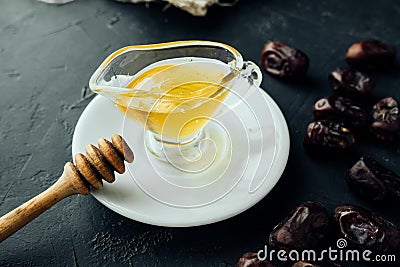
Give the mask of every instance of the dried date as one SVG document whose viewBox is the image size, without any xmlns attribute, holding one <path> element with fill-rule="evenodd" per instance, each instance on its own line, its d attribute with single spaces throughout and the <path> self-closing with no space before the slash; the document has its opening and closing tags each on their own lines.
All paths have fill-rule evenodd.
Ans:
<svg viewBox="0 0 400 267">
<path fill-rule="evenodd" d="M 332 150 L 342 150 L 346 149 L 355 143 L 354 134 L 347 128 L 343 124 L 330 121 L 326 120 L 320 120 L 312 122 L 308 125 L 307 130 L 306 136 L 304 140 L 304 145 L 309 148 L 323 149 Z"/>
<path fill-rule="evenodd" d="M 314 104 L 312 109 L 315 120 L 330 120 L 338 122 L 343 122 L 346 126 L 350 126 L 353 130 L 359 130 L 366 126 L 368 121 L 369 113 L 363 106 L 349 98 L 334 95 L 329 97 L 320 99 Z"/>
<path fill-rule="evenodd" d="M 328 79 L 331 86 L 334 91 L 340 94 L 344 94 L 352 96 L 364 96 L 369 95 L 375 86 L 375 81 L 364 73 L 355 70 L 349 69 L 339 69 L 330 73 Z"/>
<path fill-rule="evenodd" d="M 352 44 L 347 50 L 346 61 L 352 66 L 361 69 L 380 69 L 392 67 L 395 62 L 396 56 L 396 50 L 394 46 L 384 42 L 377 40 L 367 40 Z"/>
<path fill-rule="evenodd" d="M 389 97 L 382 99 L 377 103 L 373 106 L 372 121 L 371 128 L 373 133 L 378 139 L 386 141 L 391 141 L 395 140 L 400 130 L 400 118 L 398 102 L 392 97 Z"/>
<path fill-rule="evenodd" d="M 294 209 L 287 218 L 274 227 L 269 237 L 269 245 L 275 248 L 290 250 L 293 249 L 307 249 L 316 247 L 328 236 L 330 224 L 328 212 L 326 210 L 322 205 L 316 202 L 305 202 Z"/>
<path fill-rule="evenodd" d="M 334 212 L 334 218 L 338 225 L 341 236 L 351 243 L 353 245 L 359 248 L 368 249 L 374 252 L 376 251 L 383 252 L 392 251 L 396 249 L 400 242 L 400 233 L 398 228 L 390 222 L 376 216 L 369 211 L 361 207 L 352 205 L 337 206 Z"/>
<path fill-rule="evenodd" d="M 370 201 L 394 201 L 394 203 L 399 203 L 400 199 L 400 176 L 388 169 L 372 158 L 364 156 L 352 166 L 345 176 L 345 180 L 354 191 L 364 198 Z"/>
<path fill-rule="evenodd" d="M 249 253 L 245 253 L 238 261 L 236 265 L 236 267 L 274 267 L 276 266 L 272 263 L 266 260 L 260 260 L 258 257 L 257 253 L 251 252 L 247 252 Z"/>
<path fill-rule="evenodd" d="M 305 75 L 308 69 L 309 64 L 309 60 L 306 54 L 299 50 L 278 41 L 271 41 L 266 43 L 261 55 L 261 64 L 266 71 L 271 74 L 281 78 L 286 79 L 296 78 Z"/>
</svg>

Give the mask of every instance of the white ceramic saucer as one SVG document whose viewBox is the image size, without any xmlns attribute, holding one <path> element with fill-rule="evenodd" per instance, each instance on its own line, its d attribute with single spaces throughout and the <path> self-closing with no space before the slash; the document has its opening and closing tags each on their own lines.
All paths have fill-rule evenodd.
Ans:
<svg viewBox="0 0 400 267">
<path fill-rule="evenodd" d="M 214 159 L 212 165 L 202 172 L 183 171 L 170 165 L 161 162 L 147 155 L 144 144 L 144 131 L 142 126 L 124 119 L 123 114 L 107 99 L 101 96 L 96 96 L 85 109 L 77 123 L 72 142 L 72 154 L 84 153 L 86 144 L 96 144 L 100 137 L 110 138 L 113 133 L 121 134 L 135 153 L 135 161 L 127 166 L 127 171 L 122 175 L 117 175 L 114 184 L 105 184 L 102 190 L 93 190 L 92 195 L 103 204 L 115 212 L 132 219 L 149 224 L 163 226 L 184 227 L 208 224 L 226 219 L 241 213 L 255 204 L 268 194 L 278 181 L 285 167 L 289 152 L 289 132 L 283 115 L 271 97 L 258 87 L 253 94 L 232 110 L 223 114 L 207 124 L 205 131 L 215 142 L 216 150 L 223 149 L 227 151 Z"/>
</svg>

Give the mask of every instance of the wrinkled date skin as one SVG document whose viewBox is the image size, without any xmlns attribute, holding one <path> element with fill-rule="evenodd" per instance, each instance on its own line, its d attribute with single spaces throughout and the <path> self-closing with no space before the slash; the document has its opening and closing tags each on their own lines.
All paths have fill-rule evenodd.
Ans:
<svg viewBox="0 0 400 267">
<path fill-rule="evenodd" d="M 249 253 L 245 253 L 238 261 L 236 267 L 275 267 L 275 265 L 268 261 L 267 260 L 263 261 L 259 259 L 258 258 L 257 253 L 251 252 L 247 252 Z"/>
<path fill-rule="evenodd" d="M 304 145 L 308 148 L 323 150 L 344 150 L 346 149 L 355 143 L 354 134 L 347 128 L 343 124 L 330 121 L 326 120 L 321 120 L 312 122 L 308 125 L 307 130 L 306 136 L 304 140 Z"/>
<path fill-rule="evenodd" d="M 361 72 L 355 70 L 349 69 L 339 69 L 330 73 L 328 77 L 329 82 L 333 90 L 338 93 L 353 96 L 368 96 L 375 86 L 375 81 L 365 74 Z"/>
<path fill-rule="evenodd" d="M 399 133 L 400 131 L 400 118 L 398 102 L 392 97 L 388 97 L 383 99 L 382 99 L 377 103 L 373 106 L 372 120 L 371 128 L 374 135 L 379 139 L 385 141 L 394 141 Z"/>
<path fill-rule="evenodd" d="M 283 79 L 288 79 L 297 78 L 305 75 L 308 69 L 309 65 L 309 60 L 306 54 L 305 54 L 299 50 L 289 46 L 281 42 L 277 41 L 272 41 L 267 43 L 266 43 L 261 55 L 261 64 L 265 70 L 267 72 Z"/>
<path fill-rule="evenodd" d="M 361 207 L 352 205 L 345 205 L 343 206 L 338 206 L 334 212 L 334 218 L 338 225 L 341 235 L 353 245 L 359 248 L 368 249 L 374 252 L 386 252 L 396 250 L 400 242 L 400 233 L 398 228 L 391 223 L 381 218 L 376 216 L 369 211 Z"/>
<path fill-rule="evenodd" d="M 387 43 L 377 40 L 367 40 L 352 44 L 348 49 L 346 56 L 346 60 L 350 65 L 359 69 L 383 69 L 388 68 L 394 65 L 396 57 L 396 51 L 395 47 Z"/>
<path fill-rule="evenodd" d="M 289 250 L 296 249 L 308 249 L 317 247 L 328 235 L 330 228 L 330 224 L 328 212 L 326 210 L 322 205 L 316 202 L 307 202 L 300 205 L 294 210 L 290 214 L 287 218 L 274 227 L 269 237 L 269 245 L 273 247 L 273 248 Z"/>
<path fill-rule="evenodd" d="M 349 98 L 334 95 L 329 97 L 320 99 L 314 104 L 312 109 L 315 120 L 330 120 L 339 122 L 343 122 L 347 126 L 355 130 L 359 130 L 366 126 L 368 121 L 369 116 L 369 112 L 362 106 Z"/>
<path fill-rule="evenodd" d="M 345 179 L 351 188 L 362 197 L 370 201 L 393 201 L 393 203 L 400 203 L 400 176 L 388 169 L 372 158 L 364 156 L 352 166 L 352 168 L 346 173 Z"/>
</svg>

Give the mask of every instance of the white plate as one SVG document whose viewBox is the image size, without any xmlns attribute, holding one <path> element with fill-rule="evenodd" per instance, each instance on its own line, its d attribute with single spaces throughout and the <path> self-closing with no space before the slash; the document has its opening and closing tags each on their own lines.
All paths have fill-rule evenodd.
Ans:
<svg viewBox="0 0 400 267">
<path fill-rule="evenodd" d="M 86 144 L 96 144 L 100 137 L 110 138 L 113 133 L 120 133 L 134 150 L 135 161 L 127 166 L 128 171 L 121 175 L 116 174 L 116 181 L 112 184 L 105 183 L 103 190 L 93 190 L 92 195 L 105 206 L 122 215 L 135 220 L 153 225 L 183 227 L 202 225 L 224 220 L 245 211 L 266 196 L 278 181 L 285 167 L 289 152 L 289 135 L 287 126 L 282 113 L 272 98 L 261 89 L 259 89 L 231 111 L 223 114 L 205 128 L 212 138 L 229 153 L 216 157 L 211 167 L 202 172 L 184 172 L 149 157 L 144 148 L 143 126 L 124 119 L 123 114 L 107 99 L 101 96 L 96 96 L 85 109 L 77 123 L 72 142 L 72 154 L 84 153 Z M 216 127 L 224 130 L 229 138 L 223 142 L 224 136 L 218 135 L 212 136 Z"/>
</svg>

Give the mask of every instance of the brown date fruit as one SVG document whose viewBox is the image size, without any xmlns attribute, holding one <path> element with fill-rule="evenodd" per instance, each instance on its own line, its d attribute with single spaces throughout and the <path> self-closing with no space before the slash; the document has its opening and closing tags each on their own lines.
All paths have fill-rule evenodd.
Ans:
<svg viewBox="0 0 400 267">
<path fill-rule="evenodd" d="M 261 64 L 265 70 L 267 72 L 278 77 L 285 79 L 297 78 L 304 75 L 307 71 L 309 66 L 309 60 L 306 54 L 299 50 L 289 46 L 281 42 L 277 41 L 271 41 L 266 43 L 261 55 Z"/>
<path fill-rule="evenodd" d="M 382 99 L 377 103 L 373 106 L 372 121 L 371 128 L 373 133 L 378 139 L 386 141 L 391 141 L 395 140 L 397 135 L 399 134 L 400 128 L 400 116 L 398 103 L 395 99 L 391 97 L 386 98 Z"/>
<path fill-rule="evenodd" d="M 394 65 L 396 57 L 396 50 L 394 46 L 384 42 L 377 40 L 366 40 L 356 43 L 352 44 L 347 51 L 346 57 L 346 61 L 352 66 L 359 69 L 381 69 L 388 68 Z"/>
<path fill-rule="evenodd" d="M 362 106 L 351 99 L 346 97 L 338 96 L 334 95 L 329 97 L 320 99 L 313 105 L 312 109 L 315 120 L 329 120 L 339 122 L 343 122 L 347 126 L 354 130 L 359 130 L 363 128 L 367 124 L 369 116 L 369 112 Z"/>
<path fill-rule="evenodd" d="M 343 124 L 326 120 L 319 120 L 310 123 L 307 128 L 307 132 L 304 141 L 304 145 L 308 148 L 323 150 L 329 150 L 333 151 L 338 150 L 342 150 L 346 149 L 355 143 L 354 134 L 347 128 Z"/>
<path fill-rule="evenodd" d="M 274 248 L 287 250 L 298 249 L 298 250 L 305 249 L 316 248 L 327 236 L 329 232 L 330 222 L 328 213 L 324 207 L 320 203 L 314 202 L 305 202 L 294 209 L 287 218 L 274 227 L 269 237 L 269 245 Z"/>
<path fill-rule="evenodd" d="M 247 252 L 249 253 L 245 253 L 238 261 L 236 265 L 236 267 L 275 267 L 275 265 L 270 262 L 266 260 L 262 260 L 258 259 L 257 253 L 251 252 Z"/>
<path fill-rule="evenodd" d="M 346 173 L 345 179 L 351 188 L 362 197 L 370 201 L 393 201 L 393 203 L 399 203 L 400 199 L 400 176 L 385 167 L 375 160 L 364 155 L 358 162 L 354 164 L 350 170 Z"/>
<path fill-rule="evenodd" d="M 375 82 L 371 78 L 365 74 L 355 70 L 349 69 L 338 69 L 330 73 L 328 77 L 329 82 L 333 90 L 338 93 L 353 96 L 365 96 L 369 94 L 375 86 Z"/>
<path fill-rule="evenodd" d="M 396 250 L 400 242 L 400 233 L 398 228 L 390 222 L 376 216 L 369 211 L 361 207 L 352 205 L 337 206 L 334 212 L 334 218 L 339 228 L 341 237 L 346 239 L 349 243 L 358 248 L 368 249 L 374 252 L 384 252 Z"/>
</svg>

